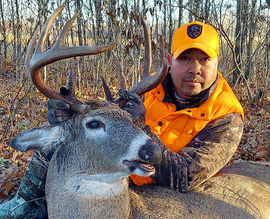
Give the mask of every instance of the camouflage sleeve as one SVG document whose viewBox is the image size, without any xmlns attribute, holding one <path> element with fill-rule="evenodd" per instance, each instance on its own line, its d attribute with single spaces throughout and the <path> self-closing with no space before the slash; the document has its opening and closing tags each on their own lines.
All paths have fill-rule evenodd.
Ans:
<svg viewBox="0 0 270 219">
<path fill-rule="evenodd" d="M 187 146 L 178 152 L 180 153 L 175 153 L 166 148 L 166 146 L 161 144 L 161 147 L 163 151 L 163 157 L 161 163 L 155 166 L 156 168 L 156 173 L 153 178 L 156 183 L 163 186 L 169 187 L 181 192 L 186 192 L 199 185 L 211 177 L 224 167 L 234 154 L 241 140 L 243 129 L 243 122 L 241 116 L 235 113 L 232 113 L 219 118 L 211 122 L 201 131 L 196 135 Z"/>
</svg>

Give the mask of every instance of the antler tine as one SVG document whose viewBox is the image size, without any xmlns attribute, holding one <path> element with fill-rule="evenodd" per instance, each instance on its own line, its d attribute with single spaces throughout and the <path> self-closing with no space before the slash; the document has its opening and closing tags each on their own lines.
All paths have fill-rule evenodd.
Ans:
<svg viewBox="0 0 270 219">
<path fill-rule="evenodd" d="M 118 79 L 120 84 L 120 88 L 126 90 L 127 88 L 126 78 L 123 72 L 120 64 L 118 58 L 112 50 L 112 52 L 113 56 L 115 64 L 116 64 L 117 68 L 118 75 Z M 110 102 L 114 102 L 114 100 L 110 90 L 109 87 L 105 81 L 103 77 L 102 78 L 102 83 L 106 98 L 106 100 Z"/>
<path fill-rule="evenodd" d="M 66 34 L 67 36 L 68 31 L 76 19 L 79 15 L 80 14 L 77 14 L 73 16 L 64 26 L 56 42 L 56 44 L 58 44 L 57 46 L 63 47 L 65 42 Z"/>
<path fill-rule="evenodd" d="M 48 34 L 53 22 L 60 13 L 64 9 L 65 4 L 57 9 L 45 24 L 42 29 L 35 51 L 32 58 L 32 54 L 37 33 L 36 30 L 34 34 L 28 48 L 26 58 L 26 69 L 28 74 L 32 81 L 39 91 L 49 98 L 53 99 L 57 99 L 65 101 L 70 104 L 72 110 L 80 113 L 85 109 L 85 105 L 69 92 L 68 95 L 63 95 L 59 93 L 44 83 L 41 77 L 40 69 L 44 66 L 53 62 L 64 59 L 79 56 L 98 54 L 109 50 L 115 46 L 117 42 L 108 45 L 98 46 L 84 46 L 64 47 L 65 42 L 65 38 L 70 27 L 76 19 L 78 15 L 76 15 L 67 22 L 59 36 L 54 46 L 48 50 L 44 52 L 44 47 Z M 70 80 L 75 76 L 71 75 Z M 74 84 L 71 81 L 70 84 Z M 74 88 L 70 88 L 71 90 Z"/>
<path fill-rule="evenodd" d="M 73 66 L 70 70 L 70 72 L 68 82 L 68 89 L 69 95 L 76 97 L 75 96 L 75 90 L 74 77 L 75 79 L 74 70 L 73 72 L 74 67 Z"/>
<path fill-rule="evenodd" d="M 110 102 L 114 102 L 114 100 L 110 90 L 109 87 L 105 81 L 105 78 L 104 80 L 103 75 L 101 78 L 104 91 L 105 92 L 106 100 Z"/>
<path fill-rule="evenodd" d="M 142 22 L 144 30 L 144 36 L 145 40 L 144 44 L 145 48 L 145 55 L 143 72 L 141 81 L 130 90 L 134 92 L 141 96 L 142 95 L 158 86 L 162 81 L 164 78 L 167 72 L 168 66 L 167 61 L 164 57 L 165 53 L 164 46 L 164 42 L 162 38 L 160 40 L 160 48 L 159 46 L 160 52 L 160 65 L 158 70 L 152 77 L 150 74 L 152 60 L 151 47 L 150 42 L 151 44 L 150 37 L 146 24 L 142 18 Z"/>
<path fill-rule="evenodd" d="M 52 24 L 56 18 L 62 11 L 65 7 L 65 5 L 62 5 L 62 6 L 58 8 L 46 22 L 43 27 L 41 31 L 35 51 L 35 53 L 38 53 L 43 52 L 44 46 L 49 33 L 50 27 L 51 29 Z"/>
<path fill-rule="evenodd" d="M 145 52 L 144 63 L 142 76 L 142 80 L 150 75 L 151 68 L 152 64 L 152 59 L 151 44 L 151 40 L 149 32 L 145 22 L 143 19 L 141 19 L 144 31 L 144 42 Z"/>
<path fill-rule="evenodd" d="M 120 82 L 120 87 L 121 89 L 125 89 L 125 90 L 127 89 L 127 85 L 126 78 L 124 74 L 120 64 L 118 58 L 112 50 L 113 58 L 114 56 L 114 61 L 117 67 L 118 76 L 119 84 Z"/>
</svg>

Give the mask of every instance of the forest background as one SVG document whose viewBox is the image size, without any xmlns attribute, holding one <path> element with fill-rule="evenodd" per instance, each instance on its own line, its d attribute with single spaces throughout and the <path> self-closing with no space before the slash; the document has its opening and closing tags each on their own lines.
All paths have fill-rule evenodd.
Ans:
<svg viewBox="0 0 270 219">
<path fill-rule="evenodd" d="M 9 143 L 12 138 L 22 131 L 40 126 L 48 125 L 46 114 L 46 103 L 47 99 L 35 89 L 27 76 L 24 65 L 24 61 L 28 44 L 35 30 L 43 25 L 51 14 L 60 6 L 64 4 L 67 6 L 54 23 L 46 44 L 47 49 L 51 47 L 66 22 L 78 12 L 78 17 L 70 29 L 66 41 L 67 46 L 101 45 L 119 40 L 119 44 L 113 49 L 119 58 L 130 86 L 134 85 L 140 78 L 144 57 L 143 32 L 141 24 L 141 17 L 145 20 L 150 32 L 153 57 L 153 73 L 158 62 L 158 36 L 163 35 L 166 41 L 166 53 L 170 53 L 172 35 L 177 28 L 192 21 L 197 20 L 210 24 L 217 29 L 220 37 L 221 57 L 219 69 L 232 88 L 245 110 L 245 123 L 243 137 L 236 153 L 230 162 L 270 160 L 270 105 L 269 79 L 270 67 L 270 1 L 254 0 L 193 0 L 189 1 L 179 0 L 75 0 L 68 1 L 55 0 L 0 0 L 0 145 L 0 203 L 9 199 L 14 196 L 31 156 L 31 152 L 18 152 L 9 147 Z M 43 68 L 43 75 L 44 81 L 58 91 L 61 86 L 66 86 L 67 77 L 71 66 L 76 66 L 76 95 L 82 99 L 94 98 L 105 99 L 101 83 L 101 75 L 105 79 L 116 96 L 119 86 L 116 67 L 112 59 L 111 51 L 100 55 L 80 57 L 59 61 Z"/>
</svg>

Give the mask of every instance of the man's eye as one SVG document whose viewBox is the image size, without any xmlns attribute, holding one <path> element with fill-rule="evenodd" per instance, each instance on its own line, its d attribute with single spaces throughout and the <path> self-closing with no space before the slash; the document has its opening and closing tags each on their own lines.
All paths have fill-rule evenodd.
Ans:
<svg viewBox="0 0 270 219">
<path fill-rule="evenodd" d="M 208 61 L 210 59 L 206 58 L 203 58 L 200 60 L 204 61 Z"/>
<path fill-rule="evenodd" d="M 86 122 L 86 127 L 92 129 L 97 129 L 105 126 L 104 125 L 102 122 L 98 121 L 92 121 L 87 123 Z"/>
<path fill-rule="evenodd" d="M 185 56 L 180 57 L 181 60 L 189 60 L 189 57 Z"/>
</svg>

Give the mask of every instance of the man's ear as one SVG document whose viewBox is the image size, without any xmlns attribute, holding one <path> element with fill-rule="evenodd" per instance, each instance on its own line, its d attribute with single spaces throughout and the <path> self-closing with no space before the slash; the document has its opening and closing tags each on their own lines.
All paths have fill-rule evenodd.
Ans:
<svg viewBox="0 0 270 219">
<path fill-rule="evenodd" d="M 221 58 L 221 56 L 218 56 L 218 64 L 220 62 Z"/>
<path fill-rule="evenodd" d="M 167 60 L 169 64 L 170 65 L 171 65 L 171 61 L 172 55 L 170 54 L 167 55 Z"/>
</svg>

